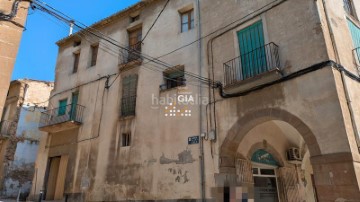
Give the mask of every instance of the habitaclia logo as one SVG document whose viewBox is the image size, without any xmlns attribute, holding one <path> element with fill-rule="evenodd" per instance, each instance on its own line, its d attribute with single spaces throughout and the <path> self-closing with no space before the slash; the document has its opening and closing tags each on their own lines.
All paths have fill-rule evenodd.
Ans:
<svg viewBox="0 0 360 202">
<path fill-rule="evenodd" d="M 206 97 L 202 97 L 198 95 L 193 95 L 191 92 L 187 91 L 180 91 L 176 94 L 171 94 L 173 95 L 166 94 L 166 96 L 164 96 L 156 97 L 153 93 L 152 98 L 152 109 L 158 109 L 163 108 L 164 110 L 164 116 L 167 117 L 191 117 L 193 109 L 192 108 L 196 106 L 202 105 L 206 105 L 209 103 L 209 99 Z"/>
</svg>

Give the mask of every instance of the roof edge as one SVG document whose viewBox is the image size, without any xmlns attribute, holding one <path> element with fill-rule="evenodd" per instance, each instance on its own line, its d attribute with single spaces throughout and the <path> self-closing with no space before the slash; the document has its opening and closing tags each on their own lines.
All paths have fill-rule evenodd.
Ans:
<svg viewBox="0 0 360 202">
<path fill-rule="evenodd" d="M 141 0 L 141 1 L 135 4 L 121 10 L 99 21 L 92 24 L 93 25 L 88 26 L 88 28 L 84 30 L 81 30 L 58 41 L 55 43 L 59 46 L 67 42 L 76 37 L 78 37 L 83 33 L 89 28 L 97 28 L 102 27 L 114 21 L 115 20 L 127 15 L 128 14 L 132 12 L 134 12 L 158 0 Z"/>
</svg>

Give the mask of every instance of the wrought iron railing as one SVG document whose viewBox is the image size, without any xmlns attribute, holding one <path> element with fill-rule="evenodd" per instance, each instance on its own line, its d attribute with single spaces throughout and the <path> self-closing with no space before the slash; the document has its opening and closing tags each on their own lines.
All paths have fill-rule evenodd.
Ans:
<svg viewBox="0 0 360 202">
<path fill-rule="evenodd" d="M 119 60 L 119 64 L 126 64 L 133 61 L 140 60 L 141 60 L 141 50 L 142 46 L 141 42 L 139 42 L 134 45 L 130 46 L 125 49 L 120 50 Z"/>
<path fill-rule="evenodd" d="M 344 4 L 344 8 L 347 14 L 352 16 L 353 17 L 357 18 L 356 17 L 354 9 L 352 0 L 343 0 Z"/>
<path fill-rule="evenodd" d="M 136 96 L 130 96 L 122 98 L 121 109 L 121 115 L 122 117 L 131 116 L 135 115 L 136 103 Z"/>
<path fill-rule="evenodd" d="M 16 124 L 15 122 L 7 121 L 1 121 L 0 124 L 0 135 L 1 137 L 12 136 L 16 134 Z"/>
<path fill-rule="evenodd" d="M 249 52 L 241 54 L 240 56 L 229 61 L 224 64 L 224 82 L 226 87 L 230 85 L 235 84 L 240 81 L 256 76 L 274 69 L 279 68 L 280 64 L 280 60 L 279 56 L 278 47 L 275 43 L 271 42 L 271 43 L 255 49 Z"/>
<path fill-rule="evenodd" d="M 78 123 L 82 123 L 83 114 L 85 107 L 80 105 L 72 104 L 61 107 L 57 108 L 56 108 L 42 112 L 41 115 L 39 125 L 40 129 L 42 127 L 49 126 L 62 123 L 69 121 L 77 122 Z"/>
</svg>

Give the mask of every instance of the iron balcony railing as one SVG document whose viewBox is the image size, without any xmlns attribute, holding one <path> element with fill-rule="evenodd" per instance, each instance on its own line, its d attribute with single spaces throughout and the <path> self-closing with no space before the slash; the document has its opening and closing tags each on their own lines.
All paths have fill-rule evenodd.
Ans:
<svg viewBox="0 0 360 202">
<path fill-rule="evenodd" d="M 274 69 L 279 68 L 280 64 L 280 60 L 279 56 L 278 47 L 275 43 L 271 42 L 271 43 L 255 49 L 249 52 L 243 54 L 238 57 L 231 60 L 225 63 L 224 64 L 224 80 L 225 86 L 233 85 L 240 81 L 251 78 Z"/>
<path fill-rule="evenodd" d="M 11 136 L 15 135 L 16 131 L 16 124 L 15 122 L 7 121 L 1 121 L 0 124 L 0 136 L 2 137 Z"/>
<path fill-rule="evenodd" d="M 356 17 L 354 9 L 352 0 L 343 0 L 344 4 L 344 8 L 347 14 L 352 16 L 353 17 L 357 18 Z"/>
<path fill-rule="evenodd" d="M 120 50 L 119 60 L 119 64 L 126 64 L 132 62 L 132 61 L 141 60 L 141 46 L 142 46 L 141 42 L 134 44 L 126 48 L 126 50 L 124 49 Z"/>
<path fill-rule="evenodd" d="M 43 127 L 49 126 L 66 122 L 71 121 L 79 123 L 82 123 L 83 114 L 85 107 L 80 105 L 75 104 L 72 104 L 57 108 L 56 108 L 42 112 L 41 114 L 39 126 L 40 128 Z"/>
<path fill-rule="evenodd" d="M 135 115 L 136 103 L 136 96 L 130 96 L 122 98 L 121 109 L 121 115 L 122 117 L 131 116 Z"/>
</svg>

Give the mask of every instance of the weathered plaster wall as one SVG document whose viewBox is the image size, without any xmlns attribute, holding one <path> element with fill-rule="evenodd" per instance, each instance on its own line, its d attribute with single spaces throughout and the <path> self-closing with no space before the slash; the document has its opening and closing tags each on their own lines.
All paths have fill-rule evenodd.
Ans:
<svg viewBox="0 0 360 202">
<path fill-rule="evenodd" d="M 8 142 L 5 151 L 1 153 L 7 160 L 3 162 L 3 176 L 1 197 L 16 198 L 20 192 L 21 199 L 25 199 L 29 195 L 35 171 L 34 166 L 38 150 L 38 145 L 42 134 L 38 129 L 41 112 L 45 109 L 43 107 L 50 94 L 53 86 L 51 82 L 45 82 L 23 79 L 25 80 L 17 80 L 12 82 L 6 104 L 7 113 L 3 116 L 6 121 L 16 123 L 14 133 L 9 139 L 4 139 L 3 141 Z M 42 102 L 39 107 L 35 107 L 34 103 Z"/>
<path fill-rule="evenodd" d="M 65 142 L 63 147 L 48 147 L 49 157 L 56 150 L 57 155 L 70 153 L 74 158 L 69 160 L 65 189 L 65 193 L 74 201 L 83 192 L 87 200 L 99 201 L 106 200 L 160 200 L 183 199 L 200 199 L 200 191 L 199 144 L 188 146 L 187 137 L 199 135 L 199 123 L 198 106 L 191 106 L 192 117 L 164 117 L 164 106 L 152 105 L 152 96 L 157 97 L 176 94 L 177 88 L 164 92 L 160 92 L 159 85 L 163 84 L 162 71 L 165 67 L 149 63 L 122 73 L 116 81 L 114 76 L 110 78 L 110 83 L 115 81 L 109 90 L 104 89 L 106 79 L 84 85 L 72 90 L 66 90 L 110 74 L 118 73 L 118 61 L 117 49 L 101 40 L 97 65 L 89 68 L 88 63 L 91 45 L 99 41 L 87 36 L 82 38 L 81 47 L 73 47 L 73 41 L 62 44 L 59 49 L 56 71 L 55 97 L 51 100 L 51 106 L 58 107 L 58 101 L 67 97 L 70 104 L 72 92 L 79 91 L 79 104 L 85 106 L 83 123 L 77 131 L 65 131 L 61 133 L 48 134 L 51 139 L 50 145 L 59 143 L 58 137 L 66 135 L 66 139 L 73 141 Z M 176 11 L 190 5 L 195 7 L 194 0 L 171 1 L 146 39 L 142 47 L 143 52 L 155 57 L 195 40 L 197 35 L 197 28 L 185 33 L 180 33 L 180 14 Z M 102 32 L 124 44 L 128 43 L 127 29 L 142 23 L 144 36 L 166 1 L 159 1 L 141 11 L 140 21 L 129 25 L 129 17 L 126 16 L 102 28 Z M 126 76 L 135 73 L 139 74 L 136 110 L 136 116 L 123 119 L 119 117 L 121 99 L 122 79 Z M 171 65 L 184 65 L 186 70 L 197 74 L 196 46 L 192 46 L 187 49 L 177 52 L 176 57 L 172 56 L 161 58 Z M 81 50 L 80 65 L 77 73 L 72 75 L 73 53 Z M 121 135 L 125 132 L 131 132 L 132 143 L 130 147 L 120 147 Z M 198 91 L 198 84 L 190 79 L 187 83 L 188 90 L 195 96 Z M 37 165 L 43 171 L 47 164 Z M 91 186 L 85 186 L 88 179 Z M 69 148 L 71 143 L 75 150 Z"/>
</svg>

